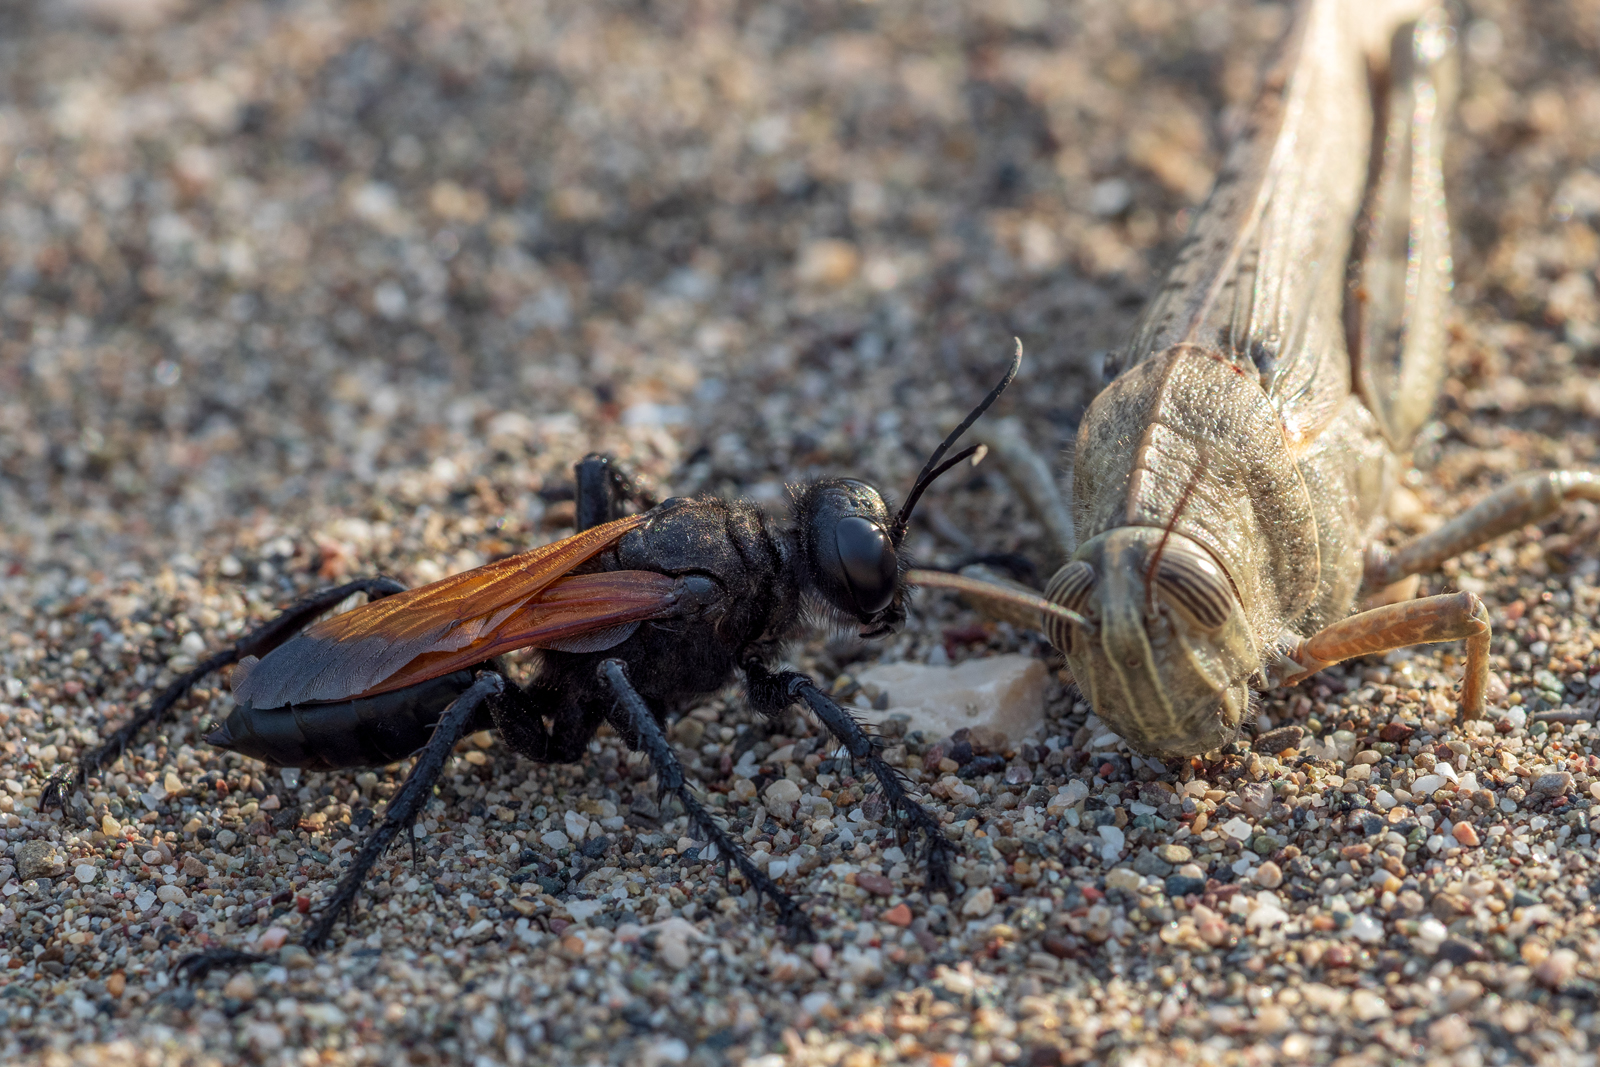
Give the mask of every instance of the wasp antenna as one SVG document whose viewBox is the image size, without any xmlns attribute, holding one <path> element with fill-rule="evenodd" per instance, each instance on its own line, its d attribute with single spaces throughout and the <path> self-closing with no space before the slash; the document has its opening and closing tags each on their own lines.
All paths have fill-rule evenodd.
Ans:
<svg viewBox="0 0 1600 1067">
<path fill-rule="evenodd" d="M 895 519 L 890 532 L 891 541 L 898 546 L 903 537 L 914 506 L 931 483 L 953 466 L 969 457 L 986 450 L 983 445 L 966 450 L 944 463 L 940 462 L 953 444 L 972 426 L 1009 386 L 1019 371 L 1023 353 L 1023 348 L 1020 339 L 1016 339 L 1014 356 L 1003 378 L 976 407 L 943 441 L 928 459 Z"/>
</svg>

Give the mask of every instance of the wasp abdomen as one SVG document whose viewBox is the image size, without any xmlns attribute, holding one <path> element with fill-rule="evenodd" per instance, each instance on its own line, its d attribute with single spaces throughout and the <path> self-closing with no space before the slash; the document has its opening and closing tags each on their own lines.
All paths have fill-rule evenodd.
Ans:
<svg viewBox="0 0 1600 1067">
<path fill-rule="evenodd" d="M 207 742 L 275 765 L 320 770 L 388 765 L 411 755 L 426 743 L 444 708 L 473 684 L 473 671 L 463 670 L 399 690 L 339 703 L 293 705 L 263 709 L 240 703 L 221 725 L 204 737 Z"/>
</svg>

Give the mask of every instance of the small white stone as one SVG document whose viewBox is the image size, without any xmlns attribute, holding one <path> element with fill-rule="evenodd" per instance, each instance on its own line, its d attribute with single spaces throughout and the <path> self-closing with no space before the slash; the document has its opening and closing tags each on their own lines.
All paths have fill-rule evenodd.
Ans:
<svg viewBox="0 0 1600 1067">
<path fill-rule="evenodd" d="M 1361 913 L 1353 916 L 1346 932 L 1352 937 L 1367 944 L 1374 944 L 1383 940 L 1385 935 L 1382 924 L 1366 913 Z"/>
<path fill-rule="evenodd" d="M 1237 840 L 1243 841 L 1249 838 L 1252 831 L 1251 825 L 1241 818 L 1235 817 L 1220 827 L 1222 833 Z"/>
<path fill-rule="evenodd" d="M 187 895 L 183 889 L 175 885 L 162 885 L 156 891 L 157 898 L 164 902 L 178 904 L 186 901 Z"/>
<path fill-rule="evenodd" d="M 993 909 L 995 902 L 993 890 L 989 887 L 985 886 L 972 894 L 962 906 L 962 914 L 966 916 L 979 917 L 986 915 Z"/>
<path fill-rule="evenodd" d="M 657 942 L 657 955 L 667 966 L 674 970 L 681 970 L 689 965 L 691 958 L 687 943 L 681 938 L 677 937 L 664 936 Z"/>
<path fill-rule="evenodd" d="M 547 847 L 553 849 L 559 849 L 567 846 L 570 842 L 568 837 L 564 832 L 552 830 L 542 835 L 540 840 Z"/>
<path fill-rule="evenodd" d="M 1390 1008 L 1381 996 L 1371 990 L 1359 989 L 1350 994 L 1350 1007 L 1356 1018 L 1363 1022 L 1372 1022 L 1390 1016 Z"/>
<path fill-rule="evenodd" d="M 604 900 L 571 900 L 566 902 L 564 906 L 569 915 L 575 920 L 581 922 L 586 922 L 605 908 Z"/>
<path fill-rule="evenodd" d="M 573 841 L 582 841 L 586 837 L 591 821 L 585 816 L 577 812 L 568 810 L 565 814 L 564 821 L 567 837 Z"/>
<path fill-rule="evenodd" d="M 1278 926 L 1288 921 L 1289 915 L 1274 899 L 1269 902 L 1262 902 L 1260 898 L 1272 896 L 1263 892 L 1246 919 L 1246 929 L 1254 931 Z"/>
<path fill-rule="evenodd" d="M 1119 858 L 1126 841 L 1124 831 L 1112 825 L 1103 825 L 1098 828 L 1098 832 L 1104 842 L 1102 849 L 1102 859 L 1108 863 L 1113 863 Z"/>
<path fill-rule="evenodd" d="M 651 1048 L 646 1060 L 661 1064 L 680 1064 L 687 1061 L 689 1054 L 689 1048 L 681 1038 L 671 1037 L 658 1040 Z"/>
<path fill-rule="evenodd" d="M 1430 798 L 1432 794 L 1446 785 L 1447 781 L 1442 775 L 1436 774 L 1421 775 L 1414 781 L 1411 792 L 1415 795 L 1419 795 Z"/>
<path fill-rule="evenodd" d="M 155 893 L 149 890 L 145 890 L 137 895 L 134 902 L 136 907 L 141 911 L 148 911 L 157 902 L 157 897 Z"/>
<path fill-rule="evenodd" d="M 768 787 L 764 795 L 763 799 L 769 811 L 773 811 L 776 805 L 791 809 L 801 798 L 801 790 L 796 783 L 785 777 L 773 781 Z"/>
<path fill-rule="evenodd" d="M 890 707 L 881 712 L 865 712 L 875 722 L 885 721 L 891 715 L 901 713 L 910 715 L 909 727 L 933 738 L 946 737 L 964 727 L 988 726 L 1015 742 L 1034 733 L 1044 721 L 1044 702 L 1047 671 L 1038 657 L 1013 654 L 975 658 L 953 666 L 934 666 L 907 662 L 877 665 L 857 673 L 858 682 L 888 694 Z"/>
<path fill-rule="evenodd" d="M 84 863 L 76 866 L 74 873 L 79 882 L 86 885 L 92 882 L 96 876 L 99 870 L 92 864 Z"/>
</svg>

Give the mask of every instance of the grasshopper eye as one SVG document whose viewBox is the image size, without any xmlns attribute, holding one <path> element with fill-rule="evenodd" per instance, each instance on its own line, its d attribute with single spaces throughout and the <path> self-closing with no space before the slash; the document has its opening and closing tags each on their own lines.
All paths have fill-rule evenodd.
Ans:
<svg viewBox="0 0 1600 1067">
<path fill-rule="evenodd" d="M 1089 563 L 1080 560 L 1071 563 L 1058 570 L 1047 587 L 1045 595 L 1048 600 L 1081 615 L 1085 614 L 1090 592 L 1096 581 L 1095 571 Z M 1071 652 L 1074 626 L 1062 620 L 1051 618 L 1047 620 L 1047 635 L 1053 644 L 1064 652 Z"/>
<path fill-rule="evenodd" d="M 1226 623 L 1235 608 L 1235 598 L 1231 584 L 1214 562 L 1191 551 L 1176 549 L 1164 553 L 1157 567 L 1156 584 L 1168 603 L 1203 630 L 1216 630 Z"/>
<path fill-rule="evenodd" d="M 856 515 L 840 519 L 834 530 L 839 564 L 847 586 L 858 608 L 869 615 L 880 611 L 892 601 L 898 580 L 898 561 L 895 549 L 887 533 L 875 523 Z"/>
</svg>

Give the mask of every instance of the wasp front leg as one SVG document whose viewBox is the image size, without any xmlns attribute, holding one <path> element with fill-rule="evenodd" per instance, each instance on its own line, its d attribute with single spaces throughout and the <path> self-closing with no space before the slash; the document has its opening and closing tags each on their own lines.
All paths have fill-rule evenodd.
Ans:
<svg viewBox="0 0 1600 1067">
<path fill-rule="evenodd" d="M 869 770 L 878 781 L 892 814 L 923 834 L 927 850 L 926 890 L 954 893 L 950 864 L 957 847 L 946 837 L 938 820 L 913 797 L 903 774 L 883 760 L 878 743 L 865 730 L 861 722 L 820 689 L 808 675 L 791 671 L 773 673 L 754 661 L 744 665 L 750 702 L 763 714 L 772 718 L 797 700 L 803 701 L 813 714 L 845 748 L 853 761 Z"/>
<path fill-rule="evenodd" d="M 581 532 L 625 516 L 624 504 L 631 501 L 642 510 L 647 510 L 657 503 L 653 495 L 646 490 L 611 456 L 592 452 L 575 466 L 575 528 Z"/>
</svg>

